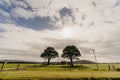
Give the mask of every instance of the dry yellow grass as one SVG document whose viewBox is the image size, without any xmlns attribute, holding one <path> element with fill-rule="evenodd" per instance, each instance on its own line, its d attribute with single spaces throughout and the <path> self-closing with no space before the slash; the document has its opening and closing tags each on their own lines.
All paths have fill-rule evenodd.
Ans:
<svg viewBox="0 0 120 80">
<path fill-rule="evenodd" d="M 77 78 L 75 79 L 82 78 L 120 78 L 120 72 L 114 71 L 9 71 L 5 72 L 0 72 L 0 78 L 5 79 L 18 79 L 29 78 L 27 79 L 36 78 L 40 78 L 38 79 L 47 78 L 45 79 L 53 78 L 57 78 L 55 79 L 59 78 L 57 79 L 64 78 L 70 78 L 74 79 Z"/>
</svg>

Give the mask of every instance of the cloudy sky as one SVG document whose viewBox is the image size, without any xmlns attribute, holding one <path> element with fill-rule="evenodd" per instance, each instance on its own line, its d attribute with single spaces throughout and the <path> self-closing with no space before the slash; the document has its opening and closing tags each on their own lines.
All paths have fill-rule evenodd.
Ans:
<svg viewBox="0 0 120 80">
<path fill-rule="evenodd" d="M 40 55 L 47 46 L 52 46 L 61 54 L 64 47 L 68 45 L 76 45 L 79 49 L 81 53 L 81 55 L 80 59 L 85 59 L 94 61 L 93 52 L 92 54 L 92 49 L 95 49 L 96 55 L 99 63 L 100 62 L 120 62 L 120 52 L 119 54 L 120 48 L 120 0 L 0 0 L 0 59 L 10 59 L 25 60 L 36 61 L 40 61 L 45 60 L 40 58 Z M 56 60 L 61 60 L 61 58 L 57 58 Z"/>
</svg>

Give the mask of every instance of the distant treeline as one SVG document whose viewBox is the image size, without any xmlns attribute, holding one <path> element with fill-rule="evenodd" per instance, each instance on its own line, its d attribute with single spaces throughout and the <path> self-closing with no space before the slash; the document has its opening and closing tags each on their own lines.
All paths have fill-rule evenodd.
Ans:
<svg viewBox="0 0 120 80">
<path fill-rule="evenodd" d="M 23 63 L 27 64 L 25 63 L 34 64 L 47 64 L 47 62 L 37 62 L 27 61 L 23 61 L 11 60 L 6 60 L 6 63 Z M 82 60 L 78 61 L 73 61 L 74 64 L 94 64 L 95 62 L 87 60 Z M 56 61 L 54 62 L 49 63 L 52 64 L 64 64 L 62 65 L 66 64 L 70 64 L 70 62 L 68 61 L 62 61 L 58 62 Z M 4 63 L 5 62 L 1 60 L 0 63 Z"/>
<path fill-rule="evenodd" d="M 32 64 L 47 64 L 47 62 L 35 62 L 29 61 L 25 61 L 11 60 L 7 60 L 7 63 L 20 63 L 27 64 L 25 63 Z M 86 60 L 81 60 L 79 61 L 73 61 L 74 64 L 94 64 L 97 63 L 92 61 Z M 51 62 L 51 64 L 64 64 L 62 65 L 66 64 L 70 64 L 70 62 L 68 61 L 59 61 L 61 62 L 54 61 L 56 62 Z M 4 60 L 0 60 L 0 63 L 4 63 Z M 120 64 L 118 62 L 116 63 L 108 63 L 111 64 Z M 101 64 L 105 64 L 107 63 L 103 63 Z M 100 64 L 100 63 L 99 62 L 99 64 Z"/>
</svg>

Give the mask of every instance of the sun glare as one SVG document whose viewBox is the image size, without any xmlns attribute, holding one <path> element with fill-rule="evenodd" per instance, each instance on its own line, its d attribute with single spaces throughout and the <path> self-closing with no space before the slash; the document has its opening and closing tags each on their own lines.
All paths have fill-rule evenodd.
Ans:
<svg viewBox="0 0 120 80">
<path fill-rule="evenodd" d="M 70 38 L 72 35 L 72 29 L 68 27 L 64 27 L 66 28 L 63 28 L 61 33 L 64 38 Z"/>
</svg>

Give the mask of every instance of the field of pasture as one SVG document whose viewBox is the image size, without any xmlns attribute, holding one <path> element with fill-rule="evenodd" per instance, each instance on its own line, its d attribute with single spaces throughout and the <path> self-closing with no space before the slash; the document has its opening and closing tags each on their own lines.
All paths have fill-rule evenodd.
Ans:
<svg viewBox="0 0 120 80">
<path fill-rule="evenodd" d="M 96 65 L 97 64 L 78 64 L 73 67 L 71 67 L 68 65 L 52 65 L 46 66 L 48 65 L 32 64 L 20 64 L 18 71 L 17 68 L 18 65 L 16 64 L 5 64 L 4 69 L 3 67 L 3 71 L 0 71 L 0 79 L 46 79 L 50 80 L 48 79 L 54 80 L 58 79 L 62 80 L 71 79 L 85 79 L 87 80 L 92 79 L 96 79 L 100 80 L 107 79 L 109 80 L 114 79 L 112 80 L 117 79 L 119 80 L 120 78 L 120 71 L 118 71 L 114 70 L 113 66 L 116 68 L 114 69 L 120 68 L 120 64 L 110 64 L 109 63 L 110 67 L 110 71 L 108 65 L 108 64 L 103 64 L 99 64 L 99 70 L 97 70 Z M 2 65 L 3 64 L 0 64 L 0 68 Z"/>
</svg>

